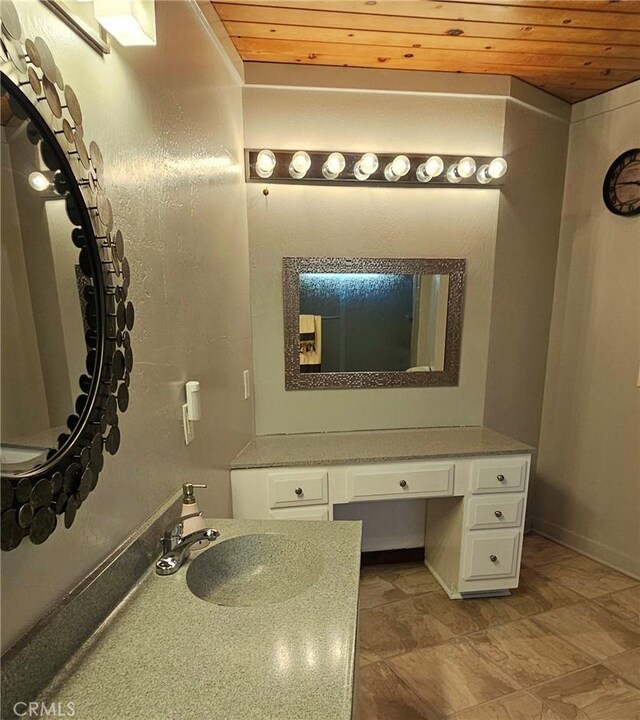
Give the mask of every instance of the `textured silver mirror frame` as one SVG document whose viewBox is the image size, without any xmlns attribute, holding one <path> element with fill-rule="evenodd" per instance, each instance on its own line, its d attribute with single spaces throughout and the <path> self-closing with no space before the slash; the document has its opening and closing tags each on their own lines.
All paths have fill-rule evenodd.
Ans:
<svg viewBox="0 0 640 720">
<path fill-rule="evenodd" d="M 465 259 L 393 258 L 355 258 L 283 257 L 284 347 L 285 379 L 285 390 L 391 388 L 404 387 L 457 386 L 459 379 L 465 284 Z M 405 274 L 449 274 L 449 280 L 444 369 L 440 371 L 420 372 L 365 372 L 301 373 L 299 362 L 299 338 L 300 286 L 299 277 L 301 273 L 382 273 Z"/>
</svg>

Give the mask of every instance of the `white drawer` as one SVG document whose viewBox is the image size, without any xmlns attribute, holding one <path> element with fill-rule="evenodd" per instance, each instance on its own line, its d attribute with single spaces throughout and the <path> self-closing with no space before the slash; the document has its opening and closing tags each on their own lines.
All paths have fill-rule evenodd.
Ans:
<svg viewBox="0 0 640 720">
<path fill-rule="evenodd" d="M 366 500 L 408 498 L 417 498 L 435 496 L 445 497 L 453 495 L 454 463 L 395 463 L 384 466 L 367 466 L 352 468 L 347 471 L 347 495 L 349 500 Z"/>
<path fill-rule="evenodd" d="M 482 529 L 520 527 L 522 523 L 524 504 L 524 495 L 512 497 L 501 495 L 492 495 L 484 497 L 472 497 L 468 499 L 469 504 L 467 525 L 469 529 Z"/>
<path fill-rule="evenodd" d="M 269 515 L 270 519 L 285 520 L 329 521 L 329 509 L 327 505 L 318 505 L 307 507 L 292 507 L 279 510 L 270 510 Z"/>
<path fill-rule="evenodd" d="M 473 494 L 484 493 L 507 492 L 521 492 L 525 491 L 529 463 L 527 458 L 508 459 L 502 458 L 488 460 L 479 460 L 474 462 L 472 474 L 472 490 Z"/>
<path fill-rule="evenodd" d="M 473 580 L 499 578 L 512 578 L 517 577 L 521 534 L 520 530 L 498 532 L 488 531 L 468 533 L 465 539 L 463 566 L 463 576 L 465 580 Z"/>
<path fill-rule="evenodd" d="M 268 487 L 270 508 L 274 508 L 301 505 L 326 504 L 328 500 L 328 473 L 325 469 L 305 471 L 299 469 L 290 471 L 281 471 L 277 473 L 268 473 Z"/>
</svg>

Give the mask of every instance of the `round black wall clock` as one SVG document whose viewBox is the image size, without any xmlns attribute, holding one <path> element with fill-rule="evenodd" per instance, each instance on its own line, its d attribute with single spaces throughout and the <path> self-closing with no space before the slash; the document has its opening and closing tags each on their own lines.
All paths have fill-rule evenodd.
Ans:
<svg viewBox="0 0 640 720">
<path fill-rule="evenodd" d="M 605 177 L 603 185 L 603 198 L 607 207 L 612 213 L 623 216 L 632 216 L 640 214 L 640 148 L 633 148 L 621 154 L 611 165 Z"/>
</svg>

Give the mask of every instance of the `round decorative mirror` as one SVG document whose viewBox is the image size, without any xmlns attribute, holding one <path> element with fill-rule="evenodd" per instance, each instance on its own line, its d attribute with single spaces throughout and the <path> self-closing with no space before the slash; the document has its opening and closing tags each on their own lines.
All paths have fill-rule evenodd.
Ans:
<svg viewBox="0 0 640 720">
<path fill-rule="evenodd" d="M 117 413 L 126 411 L 129 401 L 129 379 L 133 363 L 130 336 L 134 321 L 133 305 L 127 299 L 130 275 L 121 232 L 114 231 L 112 208 L 105 191 L 103 158 L 96 142 L 86 143 L 80 105 L 71 87 L 65 84 L 46 43 L 40 37 L 21 43 L 21 25 L 12 3 L 3 1 L 0 32 L 1 92 L 1 337 L 0 376 L 1 550 L 13 550 L 26 536 L 39 545 L 53 532 L 61 515 L 67 528 L 73 523 L 77 510 L 95 487 L 104 463 L 104 452 L 115 454 L 121 441 Z"/>
</svg>

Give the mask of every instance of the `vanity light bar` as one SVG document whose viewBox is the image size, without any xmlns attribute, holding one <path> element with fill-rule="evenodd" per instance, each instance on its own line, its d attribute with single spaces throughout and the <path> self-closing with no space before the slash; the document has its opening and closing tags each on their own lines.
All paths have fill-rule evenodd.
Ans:
<svg viewBox="0 0 640 720">
<path fill-rule="evenodd" d="M 501 157 L 388 153 L 289 150 L 245 149 L 246 182 L 339 185 L 366 185 L 416 187 L 500 187 L 507 170 L 507 161 Z"/>
</svg>

